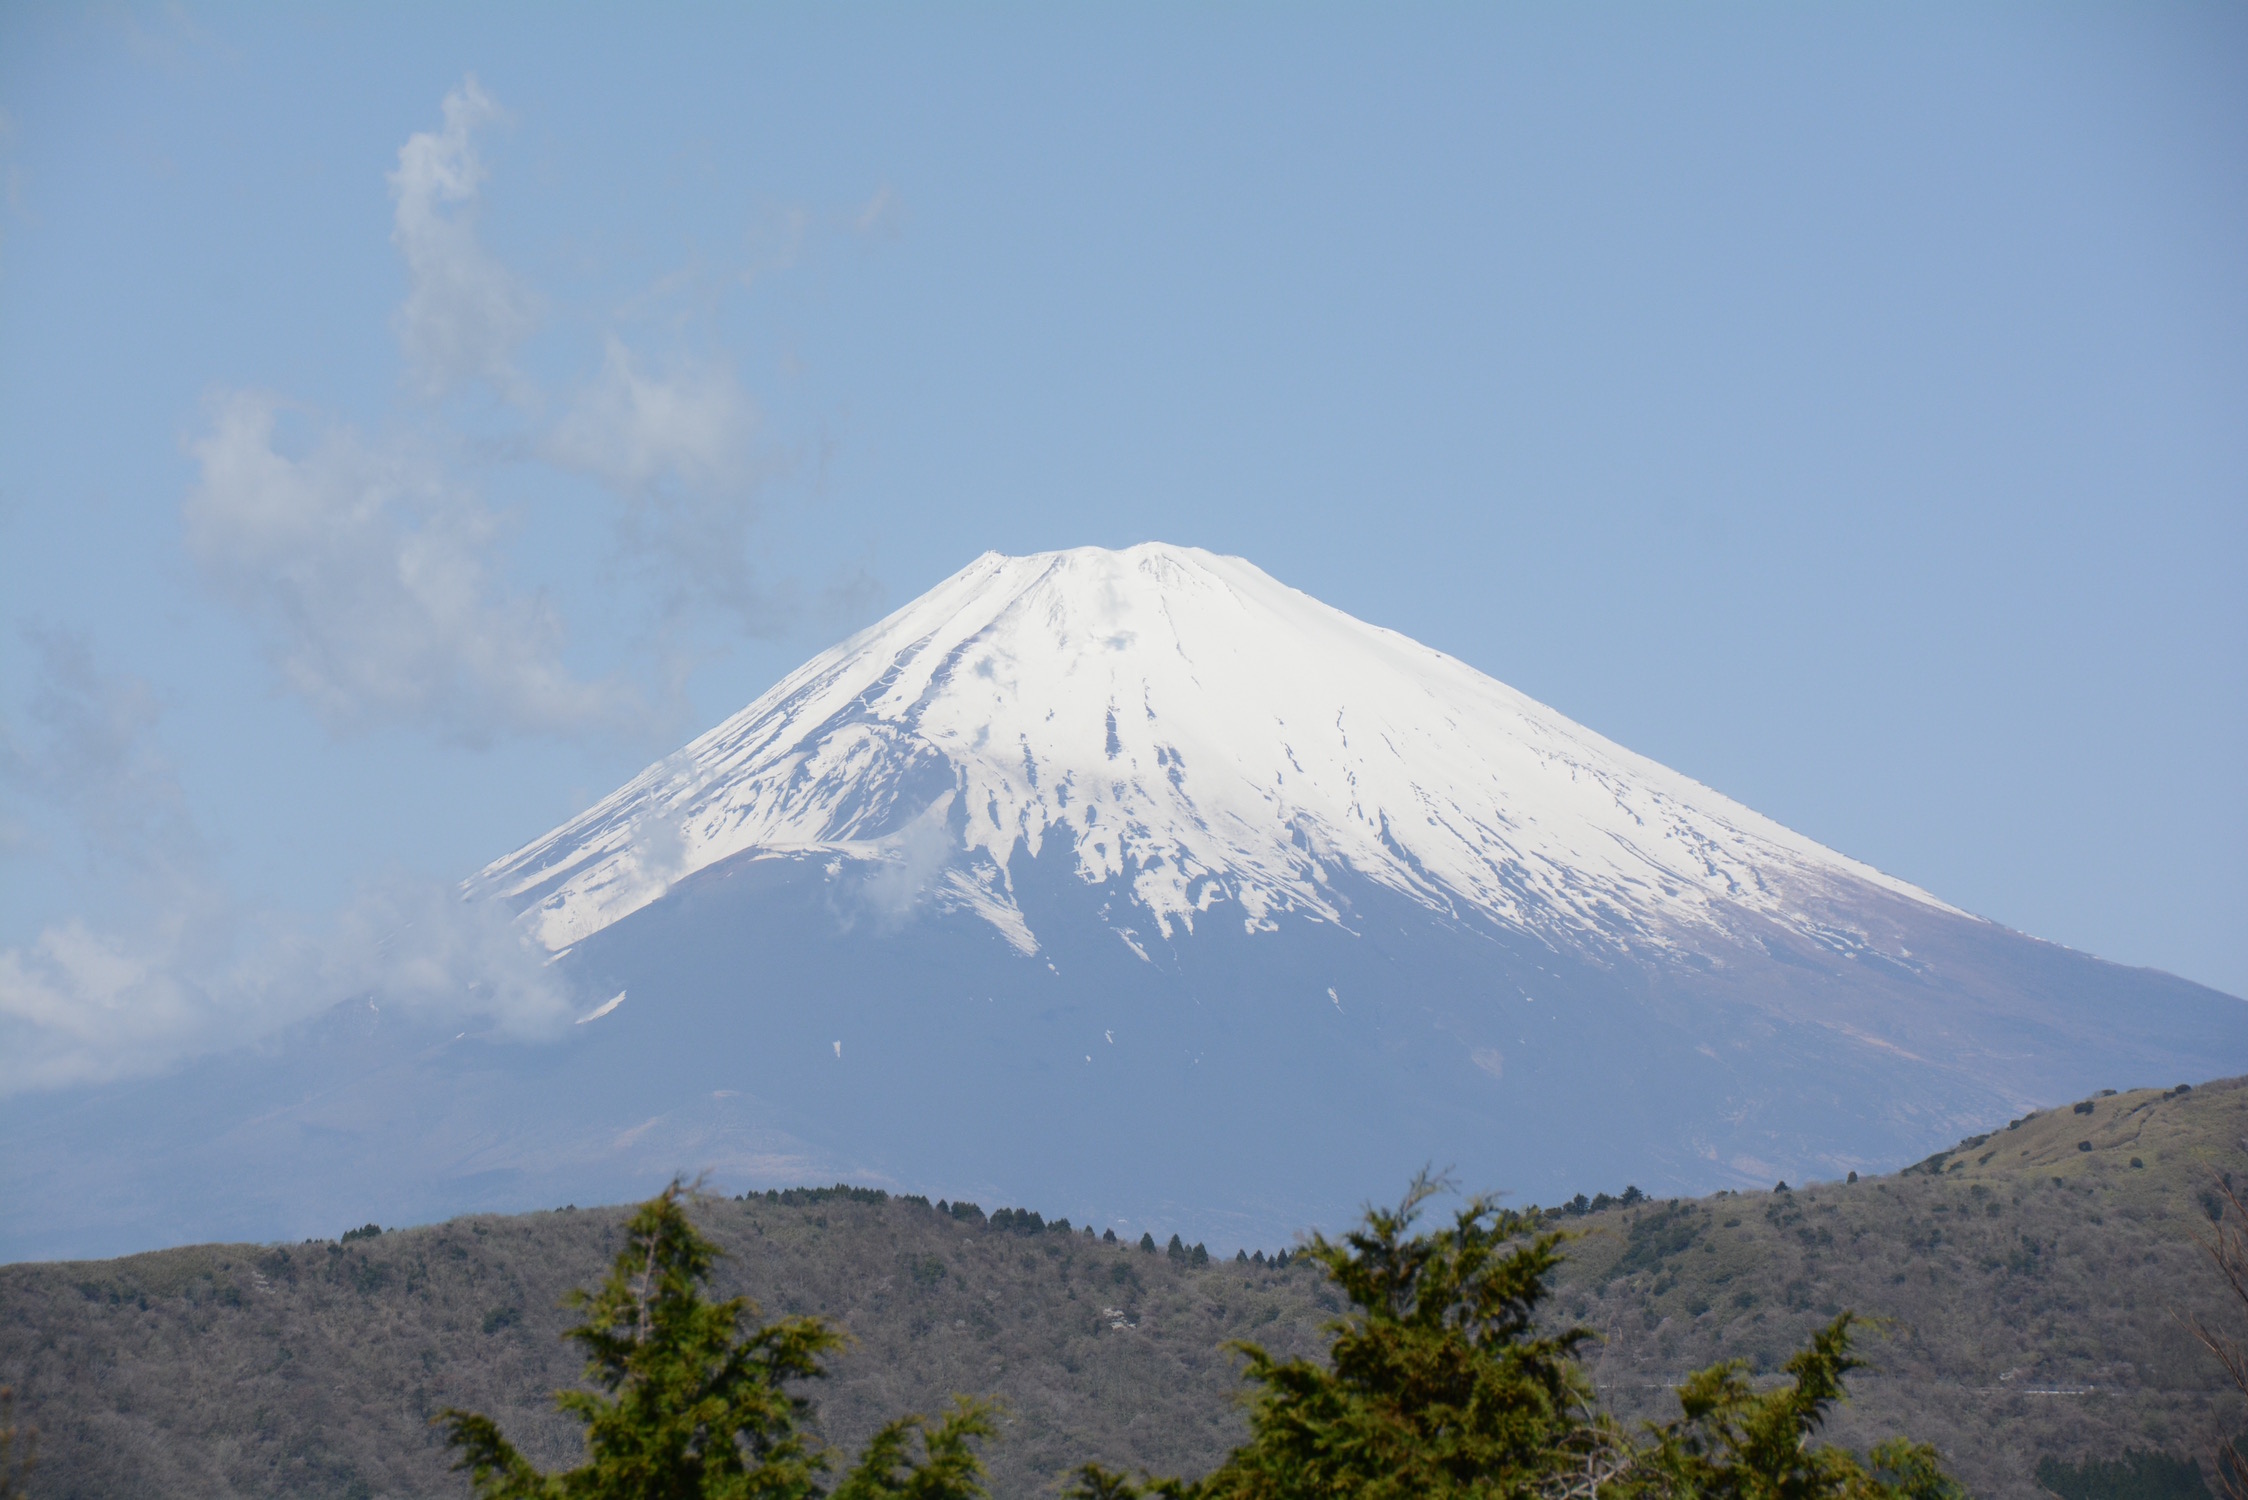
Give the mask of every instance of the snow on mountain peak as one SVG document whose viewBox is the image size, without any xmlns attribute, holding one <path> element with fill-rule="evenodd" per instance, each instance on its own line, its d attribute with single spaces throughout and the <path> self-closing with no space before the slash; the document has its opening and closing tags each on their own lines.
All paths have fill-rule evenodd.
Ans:
<svg viewBox="0 0 2248 1500">
<path fill-rule="evenodd" d="M 1085 548 L 1013 558 L 989 552 L 894 614 L 808 662 L 740 712 L 560 828 L 480 873 L 475 886 L 518 903 L 550 949 L 563 949 L 659 898 L 682 878 L 735 855 L 828 854 L 888 862 L 898 878 L 990 919 L 1026 952 L 1037 946 L 1011 896 L 1011 861 L 1060 839 L 1087 882 L 1119 882 L 1164 935 L 1222 918 L 1260 930 L 1289 912 L 1341 920 L 1334 879 L 1346 869 L 1437 910 L 1484 918 L 1573 947 L 1615 941 L 1619 926 L 1660 945 L 1746 909 L 1786 922 L 1802 896 L 1862 884 L 1948 911 L 1924 892 L 1829 850 L 1683 776 L 1617 745 L 1453 658 L 1325 605 L 1237 558 L 1152 543 L 1117 551 Z"/>
</svg>

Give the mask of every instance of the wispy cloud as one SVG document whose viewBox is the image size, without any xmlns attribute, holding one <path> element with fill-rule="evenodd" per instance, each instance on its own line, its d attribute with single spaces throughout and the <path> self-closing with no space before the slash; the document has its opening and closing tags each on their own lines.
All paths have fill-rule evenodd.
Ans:
<svg viewBox="0 0 2248 1500">
<path fill-rule="evenodd" d="M 423 727 L 460 744 L 483 745 L 502 735 L 569 734 L 618 725 L 634 710 L 636 698 L 619 683 L 580 680 L 563 664 L 564 622 L 545 598 L 506 590 L 495 562 L 501 529 L 497 518 L 464 486 L 398 444 L 373 447 L 342 427 L 319 432 L 301 458 L 276 450 L 276 426 L 283 406 L 271 396 L 236 391 L 216 400 L 209 431 L 191 445 L 200 478 L 183 511 L 189 548 L 209 581 L 261 626 L 282 682 L 305 699 L 331 730 L 344 733 L 392 723 Z"/>
<path fill-rule="evenodd" d="M 649 567 L 667 617 L 704 603 L 727 609 L 750 634 L 770 633 L 785 623 L 786 613 L 760 584 L 752 563 L 751 534 L 759 518 L 760 478 L 753 444 L 761 422 L 757 407 L 727 364 L 687 359 L 653 374 L 621 341 L 611 338 L 600 374 L 578 395 L 541 450 L 551 462 L 595 478 L 621 500 L 620 534 L 626 550 Z"/>
<path fill-rule="evenodd" d="M 756 408 L 729 368 L 721 364 L 686 362 L 662 376 L 651 375 L 621 341 L 611 338 L 600 376 L 584 390 L 553 433 L 548 450 L 558 462 L 590 473 L 623 494 L 638 497 L 666 487 L 713 492 L 743 487 L 750 477 L 750 441 L 759 423 Z"/>
<path fill-rule="evenodd" d="M 155 691 L 138 677 L 102 672 L 86 639 L 66 631 L 26 627 L 22 638 L 36 665 L 35 686 L 20 727 L 0 723 L 0 785 L 70 820 L 80 861 L 105 878 L 125 877 L 135 889 L 177 882 L 182 871 L 199 867 L 207 852 L 189 814 L 174 768 L 161 754 L 152 735 L 162 711 Z"/>
<path fill-rule="evenodd" d="M 6 726 L 0 741 L 0 788 L 62 820 L 58 841 L 10 852 L 55 864 L 80 863 L 114 895 L 102 921 L 75 917 L 48 925 L 30 943 L 0 950 L 0 1093 L 133 1076 L 248 1040 L 340 1002 L 363 997 L 432 1019 L 473 1024 L 509 1036 L 551 1035 L 566 1026 L 576 1006 L 505 909 L 461 899 L 455 887 L 397 877 L 370 885 L 317 930 L 242 909 L 228 896 L 158 740 L 159 708 L 147 683 L 100 668 L 85 641 L 60 633 L 31 634 L 40 680 L 21 726 Z"/>
<path fill-rule="evenodd" d="M 396 314 L 393 327 L 425 394 L 438 397 L 476 378 L 489 381 L 503 397 L 522 405 L 535 399 L 534 389 L 512 364 L 516 349 L 537 330 L 541 316 L 540 301 L 509 269 L 484 249 L 477 235 L 477 207 L 486 172 L 473 144 L 476 128 L 501 118 L 501 111 L 470 76 L 443 101 L 443 129 L 413 134 L 400 151 L 397 169 L 388 176 L 395 207 L 393 242 L 407 263 L 410 292 Z"/>
</svg>

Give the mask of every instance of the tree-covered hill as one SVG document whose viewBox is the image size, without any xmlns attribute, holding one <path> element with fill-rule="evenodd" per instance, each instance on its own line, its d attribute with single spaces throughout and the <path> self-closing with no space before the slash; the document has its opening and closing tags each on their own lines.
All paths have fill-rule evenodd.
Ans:
<svg viewBox="0 0 2248 1500">
<path fill-rule="evenodd" d="M 1592 1371 L 1619 1411 L 1667 1416 L 1668 1382 L 1704 1363 L 1736 1356 L 1766 1370 L 1842 1306 L 1891 1320 L 1836 1434 L 1858 1445 L 1898 1431 L 1937 1442 L 1975 1493 L 2029 1500 L 2041 1472 L 2077 1500 L 2103 1500 L 2103 1475 L 2154 1476 L 2181 1500 L 2192 1472 L 2178 1463 L 2116 1463 L 2127 1451 L 2196 1459 L 2248 1417 L 2176 1315 L 2238 1321 L 2192 1241 L 2222 1174 L 2248 1175 L 2248 1088 L 2233 1080 L 2192 1089 L 2113 1094 L 2033 1117 L 1891 1177 L 1687 1201 L 1591 1201 L 1559 1218 L 1581 1231 L 1551 1307 L 1600 1330 Z M 490 1412 L 544 1464 L 567 1462 L 577 1435 L 547 1399 L 578 1376 L 560 1298 L 599 1277 L 618 1243 L 623 1209 L 567 1209 L 281 1246 L 201 1246 L 98 1262 L 0 1266 L 0 1374 L 41 1436 L 33 1495 L 433 1496 L 466 1494 L 429 1419 L 450 1405 Z M 822 1313 L 855 1337 L 820 1397 L 827 1434 L 849 1445 L 901 1410 L 935 1411 L 953 1392 L 992 1393 L 1005 1403 L 1004 1439 L 990 1453 L 996 1494 L 1036 1496 L 1082 1461 L 1190 1474 L 1209 1468 L 1242 1436 L 1229 1338 L 1251 1337 L 1281 1355 L 1323 1348 L 1318 1326 L 1340 1304 L 1316 1270 L 1109 1243 L 1023 1212 L 984 1213 L 853 1190 L 704 1200 L 696 1218 L 727 1251 L 714 1290 L 752 1295 L 768 1313 Z"/>
<path fill-rule="evenodd" d="M 2108 1094 L 2022 1120 L 1891 1176 L 1770 1193 L 1736 1194 L 1588 1214 L 1557 1307 L 1606 1335 L 1593 1367 L 1617 1409 L 1654 1413 L 1667 1398 L 1665 1380 L 1718 1359 L 1741 1358 L 1767 1369 L 1842 1306 L 1888 1321 L 1887 1335 L 1866 1344 L 1873 1369 L 1857 1376 L 1836 1432 L 1859 1444 L 1898 1429 L 1938 1444 L 1977 1493 L 2029 1496 L 2039 1466 L 2113 1460 L 2127 1448 L 2205 1459 L 2224 1435 L 2248 1430 L 2248 1410 L 2179 1316 L 2196 1313 L 2218 1328 L 2241 1323 L 2194 1235 L 2207 1232 L 2218 1180 L 2248 1180 L 2248 1089 L 2237 1079 L 2192 1088 Z"/>
</svg>

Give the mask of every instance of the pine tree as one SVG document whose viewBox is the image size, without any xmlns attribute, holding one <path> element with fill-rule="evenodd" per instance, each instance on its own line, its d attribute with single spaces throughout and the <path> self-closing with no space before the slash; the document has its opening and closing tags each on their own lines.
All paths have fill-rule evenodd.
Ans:
<svg viewBox="0 0 2248 1500">
<path fill-rule="evenodd" d="M 1965 1492 L 1944 1474 L 1934 1448 L 1898 1439 L 1874 1447 L 1870 1467 L 1845 1450 L 1810 1442 L 1844 1392 L 1844 1376 L 1863 1365 L 1850 1353 L 1853 1316 L 1845 1311 L 1786 1363 L 1792 1383 L 1759 1395 L 1741 1362 L 1722 1364 L 1694 1373 L 1679 1389 L 1682 1418 L 1655 1432 L 1651 1448 L 1635 1457 L 1627 1489 L 1654 1500 L 1892 1500 L 1966 1500 Z"/>
<path fill-rule="evenodd" d="M 1811 1444 L 1852 1368 L 1849 1313 L 1835 1319 L 1789 1362 L 1790 1385 L 1759 1394 L 1737 1363 L 1702 1370 L 1681 1387 L 1681 1416 L 1634 1437 L 1599 1409 L 1575 1354 L 1591 1334 L 1580 1327 L 1541 1331 L 1536 1315 L 1568 1234 L 1539 1228 L 1545 1216 L 1502 1211 L 1490 1198 L 1469 1199 L 1446 1228 L 1413 1233 L 1423 1203 L 1446 1185 L 1423 1174 L 1396 1209 L 1369 1210 L 1364 1226 L 1335 1243 L 1315 1234 L 1295 1258 L 1311 1257 L 1350 1302 L 1349 1313 L 1327 1325 L 1333 1340 L 1326 1360 L 1277 1359 L 1255 1344 L 1237 1343 L 1250 1384 L 1250 1439 L 1201 1481 L 1132 1479 L 1092 1464 L 1079 1471 L 1072 1494 L 1079 1500 L 1314 1500 L 1821 1500 L 1965 1500 L 1930 1448 L 1901 1441 L 1880 1445 L 1865 1463 L 1845 1451 Z"/>
<path fill-rule="evenodd" d="M 1423 1202 L 1444 1186 L 1423 1175 L 1395 1210 L 1370 1210 L 1364 1227 L 1335 1243 L 1316 1233 L 1299 1253 L 1325 1268 L 1353 1309 L 1332 1325 L 1330 1360 L 1279 1359 L 1253 1343 L 1233 1345 L 1248 1361 L 1251 1436 L 1218 1470 L 1200 1482 L 1160 1481 L 1144 1487 L 1093 1466 L 1079 1472 L 1077 1495 L 1095 1500 L 1151 1493 L 1211 1500 L 1321 1496 L 1371 1500 L 1530 1493 L 1582 1448 L 1593 1431 L 1590 1387 L 1570 1356 L 1588 1332 L 1535 1333 L 1531 1320 L 1563 1241 L 1558 1232 L 1527 1236 L 1528 1221 L 1485 1198 L 1470 1199 L 1444 1230 L 1411 1235 Z"/>
<path fill-rule="evenodd" d="M 600 1389 L 558 1392 L 556 1404 L 586 1424 L 587 1463 L 550 1475 L 536 1470 L 487 1417 L 455 1409 L 439 1415 L 480 1500 L 809 1500 L 828 1494 L 822 1483 L 833 1456 L 805 1434 L 811 1404 L 791 1388 L 824 1374 L 819 1360 L 843 1345 L 844 1337 L 817 1317 L 796 1317 L 762 1325 L 747 1298 L 711 1303 L 701 1293 L 719 1249 L 692 1226 L 676 1181 L 627 1221 L 625 1246 L 600 1290 L 571 1294 L 585 1321 L 566 1334 L 587 1352 L 586 1378 Z M 985 1495 L 973 1441 L 994 1435 L 992 1407 L 964 1399 L 934 1425 L 914 1414 L 884 1426 L 834 1494 L 837 1500 L 900 1496 L 915 1500 L 967 1500 Z"/>
</svg>

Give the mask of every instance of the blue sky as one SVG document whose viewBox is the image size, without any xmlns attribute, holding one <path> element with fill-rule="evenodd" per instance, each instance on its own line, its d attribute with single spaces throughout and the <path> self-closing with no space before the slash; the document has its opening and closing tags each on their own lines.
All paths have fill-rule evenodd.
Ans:
<svg viewBox="0 0 2248 1500">
<path fill-rule="evenodd" d="M 518 845 L 978 553 L 1163 539 L 1236 553 L 1345 610 L 1418 637 L 1835 847 L 2029 933 L 2248 994 L 2248 13 L 2234 6 L 60 6 L 0 14 L 0 1020 L 59 1036 L 60 1079 L 250 1033 L 307 990 L 274 961 L 364 924 L 371 892 L 434 891 Z"/>
</svg>

